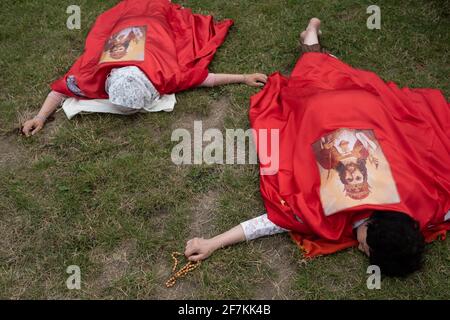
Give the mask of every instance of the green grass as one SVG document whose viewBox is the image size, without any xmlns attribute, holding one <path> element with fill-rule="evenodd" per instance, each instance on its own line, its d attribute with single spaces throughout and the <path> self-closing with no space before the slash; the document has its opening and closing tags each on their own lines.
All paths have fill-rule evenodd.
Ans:
<svg viewBox="0 0 450 320">
<path fill-rule="evenodd" d="M 118 2 L 78 0 L 82 10 L 82 30 L 69 31 L 65 27 L 66 9 L 73 1 L 19 1 L 7 0 L 2 2 L 0 37 L 0 137 L 1 156 L 10 160 L 0 162 L 0 298 L 100 298 L 111 299 L 134 298 L 244 298 L 274 297 L 298 299 L 359 299 L 450 299 L 450 241 L 438 242 L 428 246 L 425 269 L 405 280 L 383 279 L 381 290 L 369 290 L 365 287 L 367 259 L 354 249 L 303 263 L 300 253 L 287 235 L 279 235 L 219 251 L 173 289 L 167 290 L 163 286 L 171 266 L 170 252 L 183 249 L 185 241 L 192 235 L 195 208 L 212 195 L 212 205 L 204 234 L 212 235 L 263 212 L 257 166 L 191 166 L 177 167 L 169 160 L 173 144 L 169 139 L 175 123 L 189 127 L 194 119 L 205 119 L 212 115 L 211 105 L 225 95 L 230 101 L 224 120 L 224 128 L 248 128 L 248 102 L 255 89 L 241 86 L 194 90 L 179 94 L 175 112 L 124 117 L 109 115 L 80 116 L 68 122 L 61 113 L 56 115 L 57 120 L 39 135 L 28 140 L 11 134 L 21 115 L 37 111 L 49 89 L 48 84 L 64 73 L 82 51 L 85 37 L 96 16 Z M 229 0 L 193 0 L 179 2 L 196 12 L 235 19 L 235 25 L 211 65 L 213 72 L 282 72 L 288 74 L 298 58 L 297 38 L 311 16 L 319 16 L 323 22 L 323 44 L 338 57 L 355 67 L 369 69 L 402 86 L 440 88 L 448 98 L 450 6 L 448 1 L 377 1 L 382 13 L 382 30 L 366 29 L 366 7 L 374 3 L 367 1 Z M 65 268 L 73 263 L 82 269 L 82 290 L 67 290 Z M 273 283 L 280 284 L 278 293 Z"/>
</svg>

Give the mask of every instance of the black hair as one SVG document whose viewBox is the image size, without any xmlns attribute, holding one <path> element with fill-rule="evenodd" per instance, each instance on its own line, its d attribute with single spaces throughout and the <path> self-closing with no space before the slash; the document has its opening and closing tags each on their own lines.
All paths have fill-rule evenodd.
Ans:
<svg viewBox="0 0 450 320">
<path fill-rule="evenodd" d="M 358 159 L 356 163 L 353 164 L 359 169 L 363 176 L 363 181 L 366 182 L 368 178 L 368 174 L 366 166 L 366 160 L 364 159 Z M 336 167 L 336 171 L 338 172 L 340 180 L 344 185 L 348 183 L 347 182 L 345 178 L 346 172 L 346 167 L 340 160 Z"/>
<path fill-rule="evenodd" d="M 422 265 L 425 246 L 424 238 L 420 230 L 419 223 L 404 213 L 391 211 L 375 211 L 369 219 L 367 233 L 367 243 L 370 253 L 370 264 L 379 266 L 382 274 L 387 276 L 404 277 L 420 269 Z"/>
<path fill-rule="evenodd" d="M 122 46 L 127 50 L 129 46 L 130 42 L 130 40 L 129 40 L 127 41 L 126 41 L 123 43 L 116 44 L 112 46 L 109 50 L 113 50 L 114 48 Z"/>
</svg>

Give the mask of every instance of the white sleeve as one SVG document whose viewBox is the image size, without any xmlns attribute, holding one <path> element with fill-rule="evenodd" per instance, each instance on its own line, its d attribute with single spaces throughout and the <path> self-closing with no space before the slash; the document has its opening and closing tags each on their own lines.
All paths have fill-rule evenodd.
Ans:
<svg viewBox="0 0 450 320">
<path fill-rule="evenodd" d="M 278 226 L 272 222 L 268 218 L 266 213 L 260 216 L 241 223 L 242 228 L 243 228 L 246 239 L 248 241 L 261 237 L 289 231 L 285 229 Z"/>
</svg>

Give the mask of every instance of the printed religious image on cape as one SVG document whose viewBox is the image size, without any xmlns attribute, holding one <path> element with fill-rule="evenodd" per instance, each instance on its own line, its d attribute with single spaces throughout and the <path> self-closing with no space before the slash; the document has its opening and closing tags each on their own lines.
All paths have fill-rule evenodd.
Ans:
<svg viewBox="0 0 450 320">
<path fill-rule="evenodd" d="M 146 37 L 146 26 L 138 26 L 136 27 L 128 27 L 112 35 L 105 44 L 102 55 L 100 59 L 100 63 L 116 61 L 144 61 Z"/>
<path fill-rule="evenodd" d="M 320 173 L 320 198 L 325 215 L 331 215 L 339 211 L 363 204 L 386 204 L 399 203 L 400 199 L 391 171 L 389 164 L 372 130 L 360 130 L 343 128 L 334 131 L 315 142 L 312 146 Z"/>
</svg>

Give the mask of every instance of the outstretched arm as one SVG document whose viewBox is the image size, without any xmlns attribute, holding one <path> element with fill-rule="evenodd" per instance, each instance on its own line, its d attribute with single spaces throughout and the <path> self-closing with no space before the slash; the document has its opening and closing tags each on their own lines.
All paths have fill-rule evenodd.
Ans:
<svg viewBox="0 0 450 320">
<path fill-rule="evenodd" d="M 185 255 L 189 260 L 194 261 L 198 261 L 203 260 L 207 258 L 215 251 L 220 248 L 238 243 L 246 240 L 243 228 L 239 224 L 231 229 L 225 232 L 210 239 L 198 238 L 194 238 L 188 241 L 186 245 L 185 251 Z"/>
<path fill-rule="evenodd" d="M 48 95 L 41 108 L 38 114 L 34 118 L 27 121 L 23 124 L 22 132 L 28 137 L 35 134 L 43 128 L 46 120 L 57 108 L 66 97 L 66 96 L 62 94 L 55 91 L 51 91 Z"/>
<path fill-rule="evenodd" d="M 247 241 L 262 237 L 288 231 L 276 225 L 268 219 L 267 214 L 265 214 L 242 223 L 225 232 L 210 239 L 196 238 L 189 240 L 186 245 L 185 256 L 192 261 L 197 261 L 206 259 L 215 251 L 220 248 L 223 248 L 246 240 Z"/>
<path fill-rule="evenodd" d="M 237 84 L 241 83 L 246 84 L 250 86 L 260 87 L 264 85 L 267 81 L 267 76 L 263 74 L 258 73 L 250 74 L 219 74 L 209 73 L 207 79 L 199 86 L 206 87 L 211 87 L 229 84 Z"/>
</svg>

